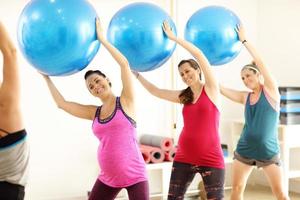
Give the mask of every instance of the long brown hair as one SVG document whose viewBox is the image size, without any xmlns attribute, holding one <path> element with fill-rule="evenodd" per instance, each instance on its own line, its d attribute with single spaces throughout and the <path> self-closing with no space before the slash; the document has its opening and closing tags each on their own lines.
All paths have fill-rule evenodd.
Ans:
<svg viewBox="0 0 300 200">
<path fill-rule="evenodd" d="M 194 95 L 190 87 L 185 88 L 187 89 L 182 90 L 179 96 L 180 103 L 184 104 L 188 104 L 193 102 L 194 98 Z M 182 65 L 186 63 L 188 63 L 190 66 L 191 67 L 196 70 L 201 68 L 200 67 L 199 64 L 193 59 L 186 59 L 188 60 L 183 60 L 178 64 L 178 68 Z M 202 80 L 201 73 L 201 69 L 199 74 L 200 80 Z"/>
</svg>

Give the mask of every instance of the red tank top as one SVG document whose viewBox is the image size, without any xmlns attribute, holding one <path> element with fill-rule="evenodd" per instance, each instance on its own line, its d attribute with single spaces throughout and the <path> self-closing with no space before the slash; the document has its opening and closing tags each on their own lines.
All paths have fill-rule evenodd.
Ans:
<svg viewBox="0 0 300 200">
<path fill-rule="evenodd" d="M 219 122 L 220 114 L 218 109 L 211 100 L 210 100 L 205 91 L 204 87 L 197 101 L 193 104 L 188 104 L 184 105 L 182 112 L 183 116 L 184 126 L 179 138 L 177 151 L 174 160 L 178 162 L 188 163 L 194 165 L 210 167 L 219 168 L 224 169 L 224 160 L 220 142 L 219 131 Z"/>
</svg>

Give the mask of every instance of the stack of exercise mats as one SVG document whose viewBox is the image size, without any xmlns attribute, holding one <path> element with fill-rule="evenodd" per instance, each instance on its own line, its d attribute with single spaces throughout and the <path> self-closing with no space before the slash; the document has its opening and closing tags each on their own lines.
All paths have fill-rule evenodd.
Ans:
<svg viewBox="0 0 300 200">
<path fill-rule="evenodd" d="M 300 87 L 279 87 L 280 95 L 281 95 L 280 110 L 280 123 L 283 124 L 300 124 Z"/>
<path fill-rule="evenodd" d="M 164 137 L 156 135 L 145 134 L 140 137 L 140 149 L 146 163 L 160 163 L 166 161 L 173 161 L 176 152 L 176 148 L 175 148 L 173 143 L 173 139 L 168 137 Z"/>
</svg>

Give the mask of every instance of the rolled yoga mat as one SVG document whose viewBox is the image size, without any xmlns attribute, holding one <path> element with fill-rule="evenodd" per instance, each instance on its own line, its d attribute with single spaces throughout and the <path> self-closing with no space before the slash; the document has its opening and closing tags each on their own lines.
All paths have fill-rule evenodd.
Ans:
<svg viewBox="0 0 300 200">
<path fill-rule="evenodd" d="M 165 156 L 165 159 L 163 160 L 167 161 L 171 161 L 171 163 L 174 159 L 175 155 L 177 149 L 175 148 L 171 148 L 171 150 L 164 152 Z"/>
<path fill-rule="evenodd" d="M 143 148 L 140 148 L 140 150 L 142 154 L 143 158 L 145 162 L 146 163 L 150 163 L 151 159 L 150 157 L 150 153 L 147 149 Z"/>
<path fill-rule="evenodd" d="M 165 137 L 153 135 L 145 134 L 140 137 L 140 143 L 144 145 L 154 146 L 155 147 L 161 148 L 161 150 L 166 151 L 167 151 L 171 150 L 173 146 L 173 142 L 172 138 Z"/>
<path fill-rule="evenodd" d="M 151 146 L 146 145 L 142 145 L 141 143 L 140 147 L 141 151 L 148 152 L 150 155 L 150 161 L 153 163 L 159 163 L 164 161 L 165 156 L 163 151 L 159 148 Z"/>
</svg>

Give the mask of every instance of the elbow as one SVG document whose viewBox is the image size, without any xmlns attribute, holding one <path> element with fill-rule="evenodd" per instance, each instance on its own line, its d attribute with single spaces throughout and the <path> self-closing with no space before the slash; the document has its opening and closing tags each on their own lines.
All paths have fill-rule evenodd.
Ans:
<svg viewBox="0 0 300 200">
<path fill-rule="evenodd" d="M 60 109 L 64 110 L 62 105 L 58 104 L 57 103 L 57 108 Z"/>
<path fill-rule="evenodd" d="M 219 90 L 221 95 L 225 95 L 224 91 L 221 87 Z"/>
<path fill-rule="evenodd" d="M 130 68 L 130 67 L 129 63 L 127 59 L 124 59 L 121 64 L 122 66 Z"/>
<path fill-rule="evenodd" d="M 65 110 L 65 105 L 64 101 L 57 101 L 56 104 L 57 108 L 60 109 Z"/>
</svg>

